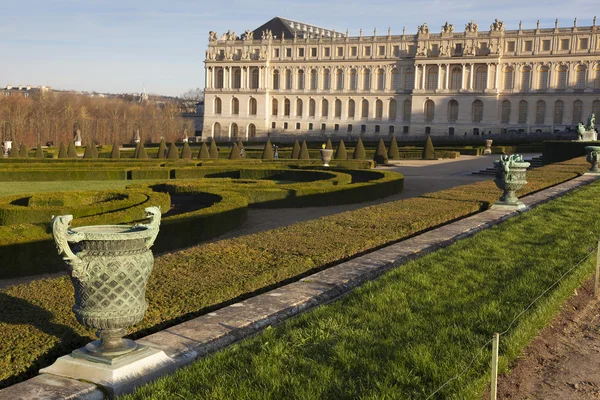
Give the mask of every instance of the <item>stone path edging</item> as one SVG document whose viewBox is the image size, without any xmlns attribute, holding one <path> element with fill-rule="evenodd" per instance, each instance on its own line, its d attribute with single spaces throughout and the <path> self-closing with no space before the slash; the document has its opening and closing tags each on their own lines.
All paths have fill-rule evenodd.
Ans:
<svg viewBox="0 0 600 400">
<path fill-rule="evenodd" d="M 266 327 L 283 321 L 290 317 L 336 299 L 369 280 L 373 280 L 385 272 L 410 260 L 432 252 L 499 223 L 521 212 L 491 209 L 443 226 L 329 268 L 292 283 L 185 322 L 137 340 L 141 344 L 147 345 L 164 351 L 173 361 L 172 367 L 165 374 L 210 353 L 257 333 Z M 103 394 L 96 385 L 46 374 L 42 374 L 0 391 L 0 398 L 13 400 L 38 398 L 51 399 L 101 399 Z M 520 200 L 529 207 L 537 206 L 596 180 L 597 176 L 585 175 L 525 197 Z"/>
</svg>

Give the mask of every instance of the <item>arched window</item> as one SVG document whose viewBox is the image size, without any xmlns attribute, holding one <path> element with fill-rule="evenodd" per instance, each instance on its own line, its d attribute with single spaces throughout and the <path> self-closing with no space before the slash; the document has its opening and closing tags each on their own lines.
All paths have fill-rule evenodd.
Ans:
<svg viewBox="0 0 600 400">
<path fill-rule="evenodd" d="M 507 67 L 504 71 L 504 89 L 506 90 L 510 90 L 514 88 L 513 77 L 514 69 L 511 67 Z"/>
<path fill-rule="evenodd" d="M 278 114 L 278 100 L 274 98 L 272 100 L 272 114 L 273 116 L 277 116 Z"/>
<path fill-rule="evenodd" d="M 315 117 L 316 111 L 316 103 L 314 99 L 310 99 L 309 102 L 309 117 Z"/>
<path fill-rule="evenodd" d="M 322 102 L 321 116 L 323 117 L 327 117 L 328 115 L 328 101 L 327 99 L 323 99 Z"/>
<path fill-rule="evenodd" d="M 586 85 L 586 80 L 587 68 L 583 65 L 578 65 L 576 69 L 576 89 L 585 89 Z"/>
<path fill-rule="evenodd" d="M 369 104 L 367 100 L 365 99 L 363 99 L 361 103 L 361 107 L 362 111 L 361 112 L 361 116 L 363 119 L 367 119 L 369 114 Z"/>
<path fill-rule="evenodd" d="M 431 66 L 427 71 L 427 84 L 426 89 L 431 90 L 437 89 L 438 81 L 438 67 L 436 66 Z"/>
<path fill-rule="evenodd" d="M 249 124 L 248 129 L 248 137 L 252 138 L 256 137 L 256 126 L 253 124 Z"/>
<path fill-rule="evenodd" d="M 425 121 L 428 122 L 432 122 L 434 118 L 435 108 L 435 104 L 432 100 L 428 100 L 425 102 L 424 109 Z"/>
<path fill-rule="evenodd" d="M 412 105 L 411 100 L 405 100 L 403 104 L 403 119 L 405 122 L 409 122 L 411 119 L 412 109 Z"/>
<path fill-rule="evenodd" d="M 583 111 L 583 102 L 580 100 L 576 100 L 573 104 L 573 116 L 572 123 L 575 124 L 581 122 L 583 122 L 582 109 Z"/>
<path fill-rule="evenodd" d="M 217 68 L 216 72 L 216 76 L 215 87 L 218 88 L 223 88 L 224 86 L 224 69 L 222 68 Z"/>
<path fill-rule="evenodd" d="M 304 70 L 299 70 L 297 76 L 297 89 L 300 90 L 304 90 L 305 86 L 305 77 Z"/>
<path fill-rule="evenodd" d="M 385 90 L 385 71 L 382 69 L 378 69 L 377 72 L 377 90 L 381 91 Z"/>
<path fill-rule="evenodd" d="M 527 91 L 530 89 L 531 75 L 531 68 L 528 66 L 524 67 L 523 68 L 521 74 L 521 90 Z"/>
<path fill-rule="evenodd" d="M 341 69 L 337 69 L 336 72 L 336 90 L 338 91 L 342 91 L 344 86 L 344 77 L 343 70 Z"/>
<path fill-rule="evenodd" d="M 546 66 L 542 66 L 539 70 L 539 74 L 538 79 L 539 83 L 538 84 L 539 89 L 543 90 L 547 90 L 548 86 L 549 68 Z"/>
<path fill-rule="evenodd" d="M 278 70 L 274 70 L 276 71 L 273 71 L 273 89 L 276 90 L 280 89 L 280 75 Z"/>
<path fill-rule="evenodd" d="M 563 65 L 558 68 L 557 78 L 557 82 L 556 84 L 557 89 L 566 89 L 567 87 L 567 67 Z"/>
<path fill-rule="evenodd" d="M 509 100 L 505 100 L 502 103 L 501 123 L 509 123 L 510 121 L 511 108 L 511 104 Z"/>
<path fill-rule="evenodd" d="M 215 97 L 214 102 L 214 114 L 221 114 L 222 112 L 222 102 L 220 98 L 219 97 Z"/>
<path fill-rule="evenodd" d="M 232 123 L 230 127 L 231 132 L 230 137 L 233 139 L 237 139 L 239 135 L 239 129 L 237 124 L 236 123 Z"/>
<path fill-rule="evenodd" d="M 235 115 L 239 114 L 239 100 L 236 98 L 232 98 L 231 105 L 231 114 Z"/>
<path fill-rule="evenodd" d="M 288 116 L 288 118 L 291 114 L 291 103 L 290 99 L 285 98 L 287 99 L 284 100 L 284 116 Z"/>
<path fill-rule="evenodd" d="M 221 134 L 221 126 L 217 121 L 213 126 L 213 138 L 217 139 L 220 138 Z"/>
<path fill-rule="evenodd" d="M 564 102 L 560 100 L 555 101 L 554 114 L 554 124 L 562 124 L 563 122 L 564 108 Z"/>
<path fill-rule="evenodd" d="M 476 69 L 475 78 L 475 90 L 484 91 L 487 87 L 487 67 L 481 66 Z"/>
<path fill-rule="evenodd" d="M 296 116 L 298 117 L 302 117 L 303 113 L 303 102 L 301 99 L 297 99 L 296 102 Z"/>
<path fill-rule="evenodd" d="M 395 91 L 399 89 L 399 77 L 398 70 L 397 68 L 393 68 L 391 72 L 391 88 L 394 92 Z"/>
<path fill-rule="evenodd" d="M 592 108 L 591 112 L 596 115 L 599 119 L 600 117 L 600 100 L 596 100 L 592 102 Z"/>
<path fill-rule="evenodd" d="M 450 100 L 448 104 L 448 122 L 453 123 L 457 121 L 458 117 L 459 105 L 457 101 L 455 100 Z"/>
<path fill-rule="evenodd" d="M 388 106 L 389 110 L 388 111 L 388 119 L 391 121 L 395 121 L 397 117 L 397 104 L 396 100 L 392 99 L 391 99 Z"/>
<path fill-rule="evenodd" d="M 252 115 L 257 115 L 257 101 L 255 98 L 251 98 L 249 102 L 249 114 Z"/>
<path fill-rule="evenodd" d="M 454 67 L 451 72 L 450 83 L 450 89 L 455 90 L 460 90 L 462 87 L 462 72 L 460 67 Z"/>
<path fill-rule="evenodd" d="M 292 88 L 292 77 L 291 70 L 287 69 L 284 73 L 285 85 L 285 89 L 287 90 L 291 90 Z"/>
<path fill-rule="evenodd" d="M 357 74 L 356 69 L 351 69 L 350 72 L 350 90 L 357 90 Z"/>
<path fill-rule="evenodd" d="M 480 100 L 475 100 L 472 104 L 472 120 L 474 123 L 478 123 L 482 121 L 483 119 L 483 102 Z"/>
<path fill-rule="evenodd" d="M 318 76 L 317 71 L 316 69 L 312 69 L 310 73 L 310 80 L 311 90 L 313 90 L 313 91 L 318 89 Z"/>
<path fill-rule="evenodd" d="M 363 90 L 370 90 L 371 84 L 371 73 L 370 69 L 365 69 L 363 72 Z"/>
<path fill-rule="evenodd" d="M 326 90 L 330 90 L 331 86 L 331 76 L 330 71 L 329 69 L 325 69 L 323 73 L 323 89 Z"/>
<path fill-rule="evenodd" d="M 348 103 L 348 118 L 355 118 L 355 101 L 351 99 Z"/>
<path fill-rule="evenodd" d="M 340 99 L 336 99 L 335 102 L 335 108 L 334 112 L 336 113 L 333 115 L 337 118 L 341 118 L 342 108 L 342 103 Z"/>
<path fill-rule="evenodd" d="M 251 88 L 254 89 L 258 89 L 259 87 L 259 72 L 258 68 L 254 68 L 253 70 L 252 68 L 251 81 Z"/>
<path fill-rule="evenodd" d="M 522 99 L 519 103 L 518 122 L 520 124 L 525 124 L 527 123 L 528 111 L 528 102 Z"/>
<path fill-rule="evenodd" d="M 375 118 L 378 119 L 382 119 L 383 113 L 383 103 L 382 101 L 378 99 L 376 102 L 375 107 L 376 105 L 376 111 Z"/>
<path fill-rule="evenodd" d="M 543 124 L 545 119 L 546 104 L 544 100 L 539 100 L 536 104 L 536 124 Z"/>
<path fill-rule="evenodd" d="M 233 75 L 233 88 L 237 88 L 237 89 L 241 88 L 241 68 L 234 68 Z"/>
</svg>

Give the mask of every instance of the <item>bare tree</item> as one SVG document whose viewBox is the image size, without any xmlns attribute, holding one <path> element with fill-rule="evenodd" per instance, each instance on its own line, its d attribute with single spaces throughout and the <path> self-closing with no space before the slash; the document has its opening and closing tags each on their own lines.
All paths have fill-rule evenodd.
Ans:
<svg viewBox="0 0 600 400">
<path fill-rule="evenodd" d="M 202 89 L 198 88 L 194 88 L 189 90 L 178 97 L 178 101 L 180 112 L 192 113 L 196 113 L 196 104 L 204 101 L 204 93 Z"/>
</svg>

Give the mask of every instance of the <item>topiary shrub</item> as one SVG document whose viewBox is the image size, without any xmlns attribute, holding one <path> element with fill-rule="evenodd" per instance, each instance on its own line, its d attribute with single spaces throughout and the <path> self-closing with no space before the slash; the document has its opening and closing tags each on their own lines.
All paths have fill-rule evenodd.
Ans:
<svg viewBox="0 0 600 400">
<path fill-rule="evenodd" d="M 161 139 L 156 157 L 157 158 L 159 159 L 167 157 L 166 156 L 166 150 L 167 152 L 166 142 L 164 138 L 161 138 Z"/>
<path fill-rule="evenodd" d="M 297 139 L 295 142 L 292 150 L 291 157 L 293 159 L 298 159 L 298 158 L 300 154 L 300 145 Z"/>
<path fill-rule="evenodd" d="M 188 142 L 184 142 L 184 145 L 182 150 L 181 157 L 183 159 L 189 160 L 192 159 L 192 152 Z"/>
<path fill-rule="evenodd" d="M 175 144 L 174 142 L 171 142 L 168 149 L 167 159 L 180 159 L 178 149 Z"/>
<path fill-rule="evenodd" d="M 78 156 L 76 148 L 74 144 L 75 143 L 71 141 L 69 144 L 67 151 L 68 158 L 77 158 Z"/>
<path fill-rule="evenodd" d="M 239 139 L 237 143 L 238 148 L 241 152 L 242 149 L 244 149 L 244 147 L 243 143 L 241 139 Z"/>
<path fill-rule="evenodd" d="M 206 144 L 206 142 L 202 142 L 202 144 L 198 154 L 198 159 L 211 159 L 208 147 Z"/>
<path fill-rule="evenodd" d="M 262 155 L 261 154 L 261 159 L 272 160 L 274 159 L 274 154 L 273 147 L 270 141 L 270 139 L 267 139 L 267 141 L 265 144 Z"/>
<path fill-rule="evenodd" d="M 41 159 L 45 158 L 45 156 L 42 148 L 40 143 L 39 142 L 36 149 L 35 156 L 33 156 L 37 159 Z"/>
<path fill-rule="evenodd" d="M 120 151 L 119 146 L 117 141 L 115 140 L 113 143 L 110 158 L 113 159 L 120 159 Z"/>
<path fill-rule="evenodd" d="M 83 154 L 83 159 L 92 159 L 93 157 L 93 152 L 92 147 L 93 146 L 89 145 L 85 147 L 84 156 Z"/>
<path fill-rule="evenodd" d="M 68 155 L 67 150 L 64 144 L 65 143 L 61 143 L 59 150 L 58 157 L 59 159 L 63 159 L 68 158 Z"/>
<path fill-rule="evenodd" d="M 382 138 L 380 138 L 374 156 L 373 160 L 374 160 L 376 164 L 382 165 L 388 163 L 388 159 L 387 150 L 385 146 L 384 142 Z"/>
<path fill-rule="evenodd" d="M 346 148 L 343 140 L 340 140 L 337 149 L 335 153 L 334 159 L 339 160 L 347 160 L 348 157 Z"/>
<path fill-rule="evenodd" d="M 326 149 L 328 149 L 333 150 L 332 143 L 330 138 L 327 139 L 325 150 Z"/>
<path fill-rule="evenodd" d="M 98 159 L 99 157 L 98 150 L 94 142 L 92 141 L 90 145 L 91 146 L 92 154 L 92 158 L 94 159 Z"/>
<path fill-rule="evenodd" d="M 365 160 L 366 156 L 366 154 L 365 149 L 361 138 L 359 135 L 356 147 L 353 154 L 353 159 L 358 160 Z"/>
<path fill-rule="evenodd" d="M 219 158 L 219 154 L 218 149 L 216 145 L 216 141 L 213 139 L 210 144 L 209 150 L 209 154 L 211 159 L 217 159 Z"/>
<path fill-rule="evenodd" d="M 148 159 L 148 155 L 147 154 L 144 146 L 142 142 L 140 140 L 139 145 L 139 146 L 136 159 Z"/>
<path fill-rule="evenodd" d="M 140 142 L 139 141 L 136 145 L 133 155 L 133 158 L 136 159 L 138 158 L 138 155 L 140 146 Z"/>
<path fill-rule="evenodd" d="M 299 159 L 304 159 L 302 160 L 310 159 L 310 157 L 306 142 L 307 141 L 303 140 L 298 158 Z"/>
<path fill-rule="evenodd" d="M 28 158 L 28 151 L 27 147 L 25 143 L 21 143 L 19 150 L 19 156 L 22 158 Z"/>
<path fill-rule="evenodd" d="M 15 145 L 13 148 L 12 146 L 9 154 L 9 158 L 20 158 L 19 151 L 20 149 Z"/>
<path fill-rule="evenodd" d="M 234 142 L 230 152 L 229 157 L 230 160 L 234 160 L 241 159 L 240 150 L 237 144 Z"/>
<path fill-rule="evenodd" d="M 396 160 L 399 159 L 399 152 L 397 142 L 394 135 L 391 139 L 390 142 L 388 152 L 388 158 L 392 160 Z"/>
<path fill-rule="evenodd" d="M 427 160 L 431 160 L 435 159 L 435 152 L 434 147 L 432 143 L 431 136 L 429 135 L 428 134 L 425 145 L 422 152 L 422 159 Z"/>
</svg>

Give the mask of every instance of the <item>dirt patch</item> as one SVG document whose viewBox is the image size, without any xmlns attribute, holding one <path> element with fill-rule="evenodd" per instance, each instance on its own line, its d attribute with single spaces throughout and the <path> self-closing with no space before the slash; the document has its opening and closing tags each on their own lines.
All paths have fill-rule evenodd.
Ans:
<svg viewBox="0 0 600 400">
<path fill-rule="evenodd" d="M 593 279 L 589 279 L 581 288 L 577 289 L 550 325 L 541 331 L 534 341 L 522 352 L 521 356 L 508 374 L 499 376 L 498 399 L 558 399 L 562 400 L 581 399 L 600 399 L 600 374 L 598 370 L 600 363 L 600 326 L 599 301 L 593 298 Z"/>
</svg>

